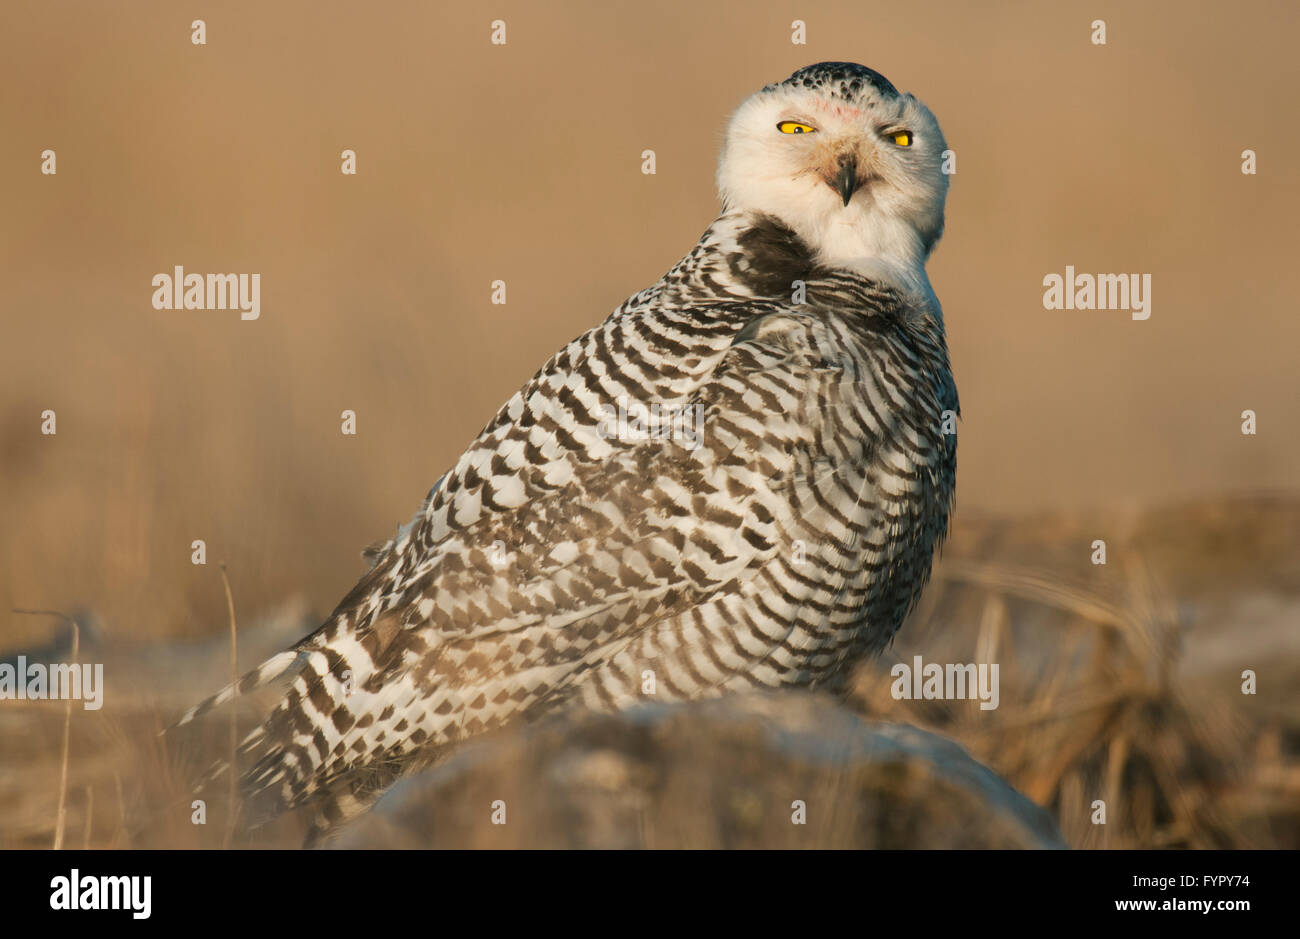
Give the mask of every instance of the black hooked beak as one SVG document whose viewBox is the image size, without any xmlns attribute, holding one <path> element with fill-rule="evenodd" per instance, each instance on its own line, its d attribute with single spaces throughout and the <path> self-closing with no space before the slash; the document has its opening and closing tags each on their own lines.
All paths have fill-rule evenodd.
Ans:
<svg viewBox="0 0 1300 939">
<path fill-rule="evenodd" d="M 853 156 L 842 158 L 840 169 L 835 178 L 835 189 L 842 198 L 844 206 L 848 205 L 857 187 L 856 161 Z"/>
</svg>

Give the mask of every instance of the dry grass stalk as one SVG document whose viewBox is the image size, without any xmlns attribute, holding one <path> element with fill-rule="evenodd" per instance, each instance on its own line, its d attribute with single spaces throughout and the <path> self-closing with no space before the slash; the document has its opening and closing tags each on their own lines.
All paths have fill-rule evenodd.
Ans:
<svg viewBox="0 0 1300 939">
<path fill-rule="evenodd" d="M 57 817 L 53 846 L 53 850 L 60 850 L 63 844 L 66 819 L 66 806 L 70 743 L 70 729 L 73 698 L 69 695 L 66 702 L 64 721 Z M 72 620 L 73 634 L 71 660 L 76 663 L 79 652 L 79 625 Z"/>
<path fill-rule="evenodd" d="M 229 789 L 228 822 L 224 845 L 228 849 L 233 841 L 236 825 L 237 785 L 238 775 L 236 767 L 237 745 L 238 738 L 237 727 L 238 709 L 232 706 L 230 710 L 229 767 Z M 230 632 L 230 682 L 233 686 L 238 681 L 237 629 L 234 601 L 225 563 L 219 565 L 227 602 Z"/>
</svg>

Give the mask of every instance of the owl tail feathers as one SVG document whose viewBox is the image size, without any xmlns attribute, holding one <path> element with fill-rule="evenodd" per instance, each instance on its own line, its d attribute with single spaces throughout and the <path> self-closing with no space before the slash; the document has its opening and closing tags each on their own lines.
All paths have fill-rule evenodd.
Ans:
<svg viewBox="0 0 1300 939">
<path fill-rule="evenodd" d="M 249 693 L 266 685 L 285 674 L 296 664 L 306 659 L 307 653 L 296 650 L 287 650 L 271 657 L 236 681 L 188 710 L 173 724 L 165 730 L 164 734 L 190 723 L 239 696 Z"/>
<path fill-rule="evenodd" d="M 296 673 L 297 668 L 308 656 L 308 652 L 292 649 L 274 655 L 236 681 L 191 708 L 161 733 L 168 735 L 239 697 L 268 685 L 289 673 Z M 215 790 L 215 784 L 233 770 L 231 760 L 226 759 L 213 762 L 194 784 L 195 793 L 203 793 Z M 262 725 L 256 727 L 238 742 L 233 757 L 241 764 L 264 746 L 267 735 L 266 727 Z"/>
</svg>

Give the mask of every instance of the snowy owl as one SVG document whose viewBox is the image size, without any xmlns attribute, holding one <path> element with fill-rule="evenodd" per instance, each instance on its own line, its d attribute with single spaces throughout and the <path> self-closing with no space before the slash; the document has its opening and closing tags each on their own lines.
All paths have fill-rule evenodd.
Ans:
<svg viewBox="0 0 1300 939">
<path fill-rule="evenodd" d="M 890 642 L 927 580 L 936 548 L 947 531 L 954 494 L 957 402 L 940 308 L 924 266 L 944 228 L 944 138 L 930 110 L 868 67 L 832 61 L 809 66 L 747 98 L 729 121 L 717 176 L 723 210 L 695 246 L 656 283 L 625 300 L 607 319 L 563 347 L 505 403 L 432 490 L 410 523 L 370 554 L 373 566 L 318 630 L 184 715 L 181 724 L 276 678 L 284 682 L 283 699 L 239 747 L 241 783 L 253 821 L 304 805 L 313 812 L 310 845 L 365 808 L 398 777 L 439 760 L 454 744 L 515 719 L 531 719 L 562 707 L 620 708 L 647 700 L 702 698 L 748 688 L 842 687 L 852 666 Z"/>
</svg>

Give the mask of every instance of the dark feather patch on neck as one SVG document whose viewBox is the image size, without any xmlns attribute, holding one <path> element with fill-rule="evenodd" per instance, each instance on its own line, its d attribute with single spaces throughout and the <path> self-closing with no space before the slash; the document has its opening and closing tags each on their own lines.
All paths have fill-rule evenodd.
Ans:
<svg viewBox="0 0 1300 939">
<path fill-rule="evenodd" d="M 728 265 L 733 276 L 758 296 L 788 298 L 791 294 L 796 280 L 808 281 L 817 269 L 812 253 L 806 243 L 789 227 L 771 215 L 757 214 L 753 225 L 742 232 L 737 239 L 741 250 L 728 255 Z"/>
</svg>

